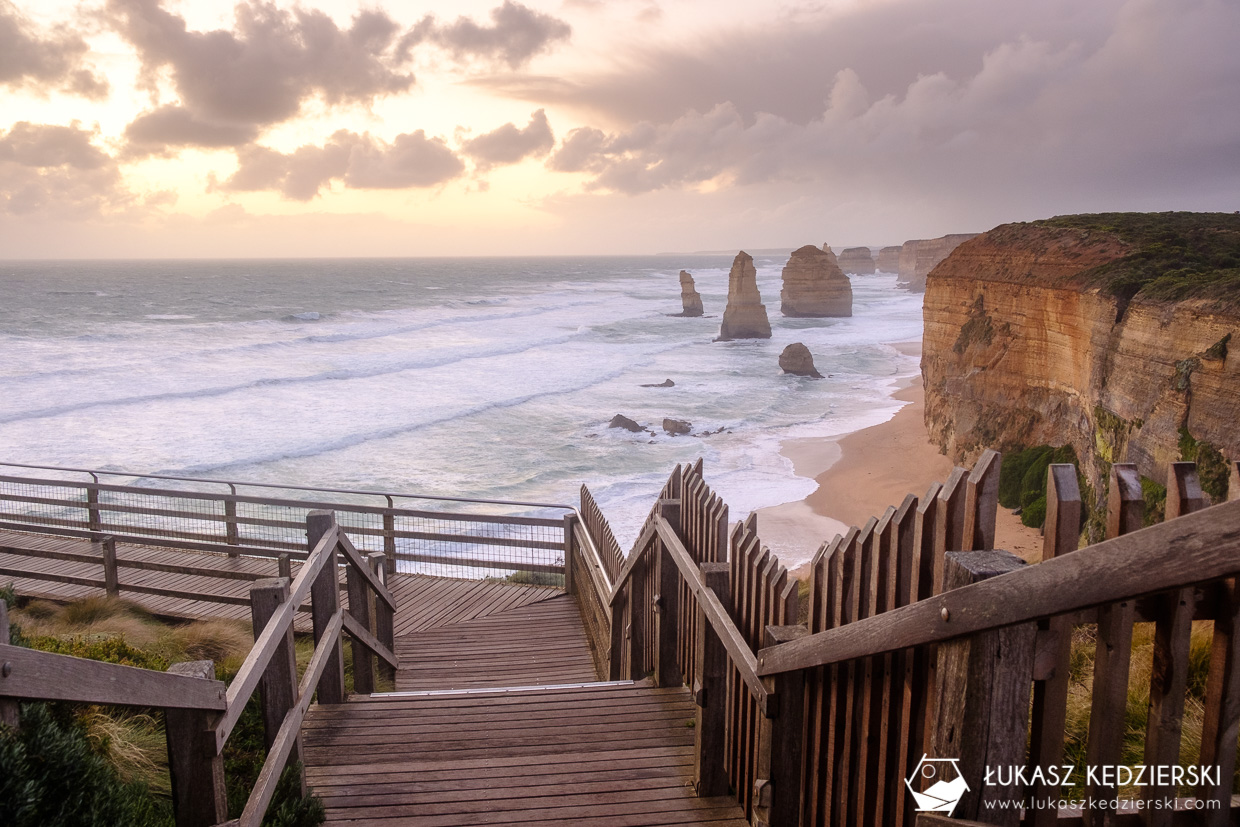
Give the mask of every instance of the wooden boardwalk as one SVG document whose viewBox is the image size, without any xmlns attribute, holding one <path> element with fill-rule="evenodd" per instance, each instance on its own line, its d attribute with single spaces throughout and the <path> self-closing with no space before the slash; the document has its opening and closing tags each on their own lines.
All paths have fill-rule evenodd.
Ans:
<svg viewBox="0 0 1240 827">
<path fill-rule="evenodd" d="M 397 693 L 354 697 L 343 705 L 313 705 L 302 729 L 307 780 L 326 805 L 329 824 L 440 825 L 506 824 L 643 825 L 704 824 L 735 827 L 748 824 L 733 798 L 698 798 L 692 788 L 694 708 L 687 689 L 656 689 L 646 684 L 598 682 L 576 599 L 557 588 L 519 585 L 497 580 L 461 580 L 399 574 L 388 577 L 396 603 Z M 278 576 L 278 561 L 121 543 L 116 546 L 121 596 L 160 616 L 181 619 L 250 619 L 249 588 L 254 579 Z M 85 540 L 0 530 L 0 586 L 11 582 L 20 595 L 62 602 L 104 594 L 102 546 Z M 134 587 L 211 596 L 211 601 L 135 591 Z M 309 613 L 301 612 L 295 624 L 299 631 L 309 630 Z M 203 571 L 194 575 L 159 569 L 187 566 Z"/>
<path fill-rule="evenodd" d="M 577 688 L 506 692 L 431 694 L 418 697 L 370 697 L 334 707 L 313 707 L 303 730 L 308 782 L 326 806 L 328 824 L 439 827 L 482 824 L 593 825 L 597 826 L 710 824 L 716 827 L 741 827 L 748 824 L 733 798 L 698 798 L 692 788 L 694 706 L 686 689 L 658 689 L 642 684 L 598 685 Z"/>
</svg>

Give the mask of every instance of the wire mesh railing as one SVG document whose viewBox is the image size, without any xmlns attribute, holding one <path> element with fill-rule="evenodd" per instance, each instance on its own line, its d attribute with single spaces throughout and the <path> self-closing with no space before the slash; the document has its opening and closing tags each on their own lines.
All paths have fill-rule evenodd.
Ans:
<svg viewBox="0 0 1240 827">
<path fill-rule="evenodd" d="M 94 538 L 111 536 L 122 542 L 240 555 L 305 557 L 306 551 L 305 519 L 312 510 L 334 510 L 339 523 L 363 552 L 384 552 L 389 572 L 415 573 L 455 578 L 503 577 L 519 581 L 556 585 L 563 580 L 566 517 L 576 514 L 572 505 L 441 497 L 405 493 L 279 485 L 150 474 L 0 463 L 0 510 L 0 528 Z"/>
</svg>

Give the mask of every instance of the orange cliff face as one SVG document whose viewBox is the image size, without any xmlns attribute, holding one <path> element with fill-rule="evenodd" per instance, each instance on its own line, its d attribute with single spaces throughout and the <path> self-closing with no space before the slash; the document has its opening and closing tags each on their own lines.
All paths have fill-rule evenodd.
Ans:
<svg viewBox="0 0 1240 827">
<path fill-rule="evenodd" d="M 1195 441 L 1208 443 L 1228 458 L 1240 458 L 1240 335 L 1227 336 L 1240 333 L 1240 315 L 1209 300 L 1154 301 L 1138 295 L 1129 304 L 1080 278 L 1086 270 L 1125 257 L 1131 249 L 1117 237 L 1106 233 L 1025 225 L 1005 225 L 961 245 L 929 274 L 925 299 L 922 371 L 926 390 L 925 420 L 932 440 L 957 461 L 970 462 L 985 446 L 1009 450 L 1038 444 L 1073 445 L 1094 492 L 1094 507 L 1102 505 L 1110 462 L 1135 462 L 1142 475 L 1164 484 L 1169 463 L 1181 460 L 1182 427 Z"/>
</svg>

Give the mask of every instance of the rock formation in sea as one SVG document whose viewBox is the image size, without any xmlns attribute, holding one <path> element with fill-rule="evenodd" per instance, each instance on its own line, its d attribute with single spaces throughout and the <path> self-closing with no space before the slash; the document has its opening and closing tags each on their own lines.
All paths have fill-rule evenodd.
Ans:
<svg viewBox="0 0 1240 827">
<path fill-rule="evenodd" d="M 756 270 L 751 256 L 742 250 L 735 258 L 729 276 L 729 286 L 728 299 L 718 340 L 723 341 L 745 338 L 771 338 L 771 329 L 768 317 L 756 284 Z"/>
<path fill-rule="evenodd" d="M 889 246 L 881 248 L 877 257 L 877 271 L 885 273 L 899 273 L 899 260 L 902 246 Z"/>
<path fill-rule="evenodd" d="M 781 352 L 778 362 L 781 369 L 786 373 L 820 379 L 824 377 L 815 367 L 812 356 L 808 348 L 802 343 L 794 343 L 789 345 Z"/>
<path fill-rule="evenodd" d="M 825 243 L 822 246 L 822 251 L 826 253 L 832 263 L 833 264 L 838 267 L 839 263 L 838 258 L 829 244 Z"/>
<path fill-rule="evenodd" d="M 674 387 L 675 385 L 674 381 L 669 378 L 660 383 L 655 383 L 641 384 L 640 387 L 647 388 L 667 388 Z"/>
<path fill-rule="evenodd" d="M 844 317 L 852 315 L 852 295 L 851 282 L 834 262 L 827 252 L 811 245 L 807 245 L 793 252 L 782 272 L 781 312 L 788 317 Z"/>
<path fill-rule="evenodd" d="M 696 291 L 694 281 L 689 271 L 681 270 L 679 274 L 683 311 L 681 315 L 687 317 L 698 317 L 703 315 L 704 309 L 700 294 Z"/>
<path fill-rule="evenodd" d="M 951 234 L 937 238 L 907 241 L 902 247 L 898 263 L 899 285 L 914 292 L 924 292 L 928 274 L 958 246 L 962 243 L 976 237 L 977 233 Z"/>
<path fill-rule="evenodd" d="M 620 414 L 616 414 L 609 423 L 609 428 L 621 428 L 628 431 L 638 433 L 643 432 L 645 428 L 633 420 Z"/>
<path fill-rule="evenodd" d="M 1240 214 L 1063 216 L 1050 221 L 1001 226 L 959 247 L 930 274 L 925 295 L 922 371 L 925 389 L 925 420 L 931 439 L 955 460 L 968 464 L 986 446 L 1006 451 L 1038 445 L 1073 445 L 1089 487 L 1083 493 L 1095 515 L 1090 534 L 1098 535 L 1097 515 L 1104 512 L 1110 465 L 1119 462 L 1135 462 L 1141 475 L 1163 485 L 1171 462 L 1196 459 L 1205 492 L 1217 499 L 1226 487 L 1223 459 L 1240 459 L 1240 296 L 1213 270 L 1181 271 L 1176 285 L 1157 278 L 1188 259 L 1200 263 L 1240 256 Z M 1095 269 L 1105 264 L 1109 272 L 1097 276 Z"/>
<path fill-rule="evenodd" d="M 842 272 L 849 274 L 869 275 L 876 271 L 874 258 L 871 250 L 867 247 L 845 248 L 838 257 L 838 265 Z"/>
<path fill-rule="evenodd" d="M 663 419 L 663 427 L 664 431 L 673 436 L 690 434 L 691 430 L 691 423 L 687 421 L 669 418 Z"/>
</svg>

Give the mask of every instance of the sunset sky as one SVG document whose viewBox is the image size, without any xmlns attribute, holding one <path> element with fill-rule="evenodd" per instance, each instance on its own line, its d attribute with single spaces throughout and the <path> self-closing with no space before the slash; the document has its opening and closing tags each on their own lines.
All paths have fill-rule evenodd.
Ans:
<svg viewBox="0 0 1240 827">
<path fill-rule="evenodd" d="M 0 258 L 476 255 L 648 253 L 822 244 L 888 244 L 1065 213 L 1108 210 L 1240 210 L 1240 4 L 1233 0 L 868 0 L 743 2 L 739 0 L 462 0 L 439 2 L 105 0 L 87 3 L 0 0 Z"/>
</svg>

